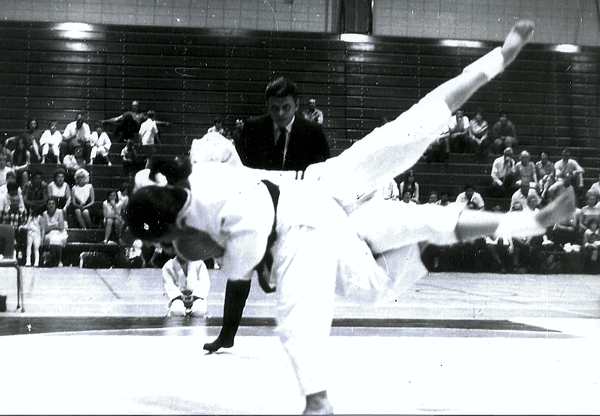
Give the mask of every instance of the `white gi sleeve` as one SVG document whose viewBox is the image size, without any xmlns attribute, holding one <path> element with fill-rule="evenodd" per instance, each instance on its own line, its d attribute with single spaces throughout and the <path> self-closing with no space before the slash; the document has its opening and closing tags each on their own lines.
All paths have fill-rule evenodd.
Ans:
<svg viewBox="0 0 600 416">
<path fill-rule="evenodd" d="M 162 269 L 162 274 L 164 286 L 165 293 L 169 300 L 172 300 L 183 294 L 176 283 L 178 281 L 178 277 L 173 264 L 174 260 L 172 259 L 165 263 Z"/>
</svg>

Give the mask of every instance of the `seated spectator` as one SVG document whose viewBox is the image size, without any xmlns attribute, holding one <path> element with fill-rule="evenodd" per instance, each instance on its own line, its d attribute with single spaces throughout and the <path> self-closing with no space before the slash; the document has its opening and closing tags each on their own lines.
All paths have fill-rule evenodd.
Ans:
<svg viewBox="0 0 600 416">
<path fill-rule="evenodd" d="M 586 195 L 586 205 L 581 208 L 579 226 L 581 234 L 585 232 L 585 230 L 589 228 L 589 221 L 594 220 L 600 222 L 600 208 L 599 204 L 600 199 L 600 195 L 593 191 L 588 191 Z"/>
<path fill-rule="evenodd" d="M 19 136 L 16 143 L 16 147 L 13 151 L 11 155 L 11 165 L 13 170 L 17 173 L 17 177 L 23 185 L 28 182 L 29 178 L 29 173 L 28 171 L 31 160 L 30 152 L 27 148 L 27 139 L 23 136 Z"/>
<path fill-rule="evenodd" d="M 103 129 L 102 123 L 98 122 L 95 125 L 95 131 L 91 133 L 90 138 L 90 144 L 91 148 L 90 153 L 90 164 L 106 164 L 110 166 L 112 165 L 109 157 L 109 153 L 112 143 L 107 133 Z"/>
<path fill-rule="evenodd" d="M 6 183 L 0 186 L 0 212 L 2 211 L 10 205 L 10 197 L 8 191 L 8 185 L 14 182 L 17 187 L 17 192 L 20 198 L 20 209 L 25 210 L 24 202 L 23 201 L 21 188 L 17 185 L 16 175 L 14 171 L 9 171 L 6 175 Z"/>
<path fill-rule="evenodd" d="M 207 133 L 215 132 L 225 137 L 226 136 L 226 132 L 222 124 L 222 120 L 220 116 L 216 116 L 214 119 L 214 124 L 209 129 L 208 127 Z"/>
<path fill-rule="evenodd" d="M 141 124 L 140 128 L 139 133 L 141 140 L 141 150 L 144 155 L 148 155 L 148 158 L 152 158 L 155 152 L 155 145 L 160 143 L 160 132 L 158 128 L 157 124 L 155 120 L 156 116 L 155 112 L 150 109 L 147 113 L 147 119 Z"/>
<path fill-rule="evenodd" d="M 38 128 L 38 124 L 37 121 L 32 119 L 27 121 L 26 127 L 26 131 L 16 136 L 6 139 L 6 147 L 12 151 L 16 150 L 18 142 L 22 137 L 25 141 L 25 147 L 31 156 L 31 163 L 38 163 L 41 161 L 40 146 L 40 140 L 42 133 Z"/>
<path fill-rule="evenodd" d="M 401 202 L 409 204 L 416 204 L 414 197 L 411 191 L 407 189 L 402 193 L 402 197 Z"/>
<path fill-rule="evenodd" d="M 167 316 L 179 316 L 192 315 L 198 317 L 204 317 L 207 312 L 207 298 L 210 288 L 210 278 L 207 267 L 203 261 L 188 261 L 179 256 L 177 256 L 167 261 L 162 267 L 162 272 L 165 294 L 169 300 L 167 305 L 168 311 Z M 173 248 L 169 247 L 164 249 L 175 255 Z"/>
<path fill-rule="evenodd" d="M 6 177 L 9 172 L 13 172 L 14 173 L 13 169 L 11 167 L 7 166 L 7 160 L 5 155 L 4 154 L 0 154 L 0 186 L 6 185 L 7 181 Z"/>
<path fill-rule="evenodd" d="M 576 160 L 571 158 L 571 154 L 569 149 L 564 149 L 562 152 L 562 158 L 554 164 L 555 172 L 555 182 L 548 190 L 552 199 L 558 190 L 563 187 L 573 186 L 578 197 L 580 197 L 580 194 L 583 188 L 583 175 L 585 171 Z"/>
<path fill-rule="evenodd" d="M 474 152 L 475 148 L 470 133 L 470 125 L 468 117 L 464 113 L 464 109 L 458 109 L 455 114 L 451 119 L 448 128 L 449 142 L 451 151 L 461 153 L 465 153 Z"/>
<path fill-rule="evenodd" d="M 541 241 L 539 241 L 533 237 L 520 237 L 522 238 L 513 237 L 511 240 L 511 244 L 509 247 L 508 252 L 512 260 L 512 265 L 515 272 L 520 273 L 526 273 L 531 270 L 537 271 L 539 269 L 541 258 Z M 521 211 L 524 209 L 520 201 L 515 201 L 511 206 L 511 211 Z M 535 199 L 533 197 L 531 200 L 535 203 Z M 532 209 L 530 204 L 529 209 Z M 533 210 L 538 209 L 534 207 Z"/>
<path fill-rule="evenodd" d="M 48 186 L 48 196 L 54 198 L 56 202 L 57 209 L 63 210 L 64 218 L 67 218 L 67 213 L 69 209 L 72 199 L 70 186 L 66 182 L 66 172 L 63 168 L 59 168 L 54 171 L 53 176 L 53 181 Z"/>
<path fill-rule="evenodd" d="M 506 112 L 502 111 L 499 114 L 499 120 L 494 125 L 492 131 L 494 141 L 492 147 L 495 152 L 499 154 L 507 147 L 516 148 L 518 144 L 515 125 L 508 119 Z"/>
<path fill-rule="evenodd" d="M 79 169 L 83 169 L 88 166 L 88 162 L 84 155 L 85 151 L 82 147 L 78 147 L 74 149 L 73 154 L 69 154 L 65 156 L 63 160 L 63 164 L 67 172 L 66 179 L 71 186 L 75 184 L 74 175 Z"/>
<path fill-rule="evenodd" d="M 138 154 L 135 143 L 133 139 L 128 139 L 126 146 L 122 150 L 121 155 L 123 162 L 123 169 L 126 176 L 133 178 L 138 171 L 142 169 L 145 163 Z"/>
<path fill-rule="evenodd" d="M 489 134 L 487 121 L 483 117 L 483 108 L 477 108 L 474 118 L 470 120 L 469 132 L 472 143 L 477 155 L 482 156 L 487 156 L 489 152 L 490 144 L 488 136 Z"/>
<path fill-rule="evenodd" d="M 117 199 L 119 204 L 120 202 L 121 206 L 122 212 L 126 209 L 129 201 L 129 195 L 131 191 L 131 187 L 130 183 L 126 182 L 124 182 L 117 193 Z"/>
<path fill-rule="evenodd" d="M 103 201 L 103 213 L 105 232 L 103 243 L 108 244 L 116 244 L 116 242 L 110 239 L 110 238 L 114 229 L 118 241 L 121 242 L 121 238 L 124 222 L 121 214 L 122 210 L 122 206 L 117 199 L 117 191 L 110 191 L 105 201 Z"/>
<path fill-rule="evenodd" d="M 440 197 L 438 201 L 436 203 L 437 205 L 446 206 L 450 204 L 451 203 L 450 199 L 449 194 L 447 191 L 443 191 L 440 195 Z"/>
<path fill-rule="evenodd" d="M 540 191 L 540 195 L 544 201 L 547 197 L 548 189 L 554 184 L 555 178 L 555 173 L 554 164 L 549 159 L 549 155 L 545 152 L 541 152 L 540 156 L 540 160 L 536 164 L 536 170 L 538 181 L 538 190 Z M 599 194 L 600 192 L 600 186 L 599 188 Z"/>
<path fill-rule="evenodd" d="M 41 223 L 42 244 L 48 247 L 48 249 L 52 258 L 52 264 L 56 264 L 58 267 L 62 267 L 62 249 L 66 244 L 68 236 L 62 210 L 57 209 L 56 200 L 53 198 L 49 198 L 47 204 L 47 209 L 43 213 Z"/>
<path fill-rule="evenodd" d="M 538 188 L 538 179 L 535 164 L 531 160 L 531 156 L 529 152 L 524 149 L 520 154 L 520 161 L 516 163 L 513 169 L 514 174 L 515 178 L 515 185 L 521 187 L 522 182 L 526 181 L 530 183 L 530 187 L 539 191 Z"/>
<path fill-rule="evenodd" d="M 49 124 L 49 129 L 45 131 L 42 135 L 40 139 L 41 153 L 41 164 L 48 162 L 53 163 L 60 163 L 60 145 L 62 141 L 62 136 L 61 132 L 57 130 L 57 121 L 51 121 Z"/>
<path fill-rule="evenodd" d="M 84 153 L 84 158 L 88 159 L 89 157 L 91 147 L 90 144 L 90 134 L 91 134 L 89 126 L 85 121 L 85 114 L 81 112 L 76 114 L 76 120 L 67 125 L 63 133 L 63 139 L 60 146 L 60 152 L 63 158 L 63 163 L 66 155 L 73 154 L 76 148 L 82 148 Z"/>
<path fill-rule="evenodd" d="M 80 228 L 85 229 L 93 227 L 89 210 L 93 206 L 95 199 L 94 188 L 89 182 L 89 173 L 84 169 L 80 169 L 74 174 L 75 184 L 72 189 L 72 211 Z"/>
<path fill-rule="evenodd" d="M 493 162 L 491 172 L 492 182 L 490 192 L 493 197 L 505 197 L 514 192 L 514 174 L 513 170 L 515 163 L 513 157 L 513 149 L 509 147 L 503 150 L 503 156 L 496 158 Z"/>
<path fill-rule="evenodd" d="M 598 252 L 600 248 L 600 236 L 599 221 L 595 218 L 591 218 L 589 221 L 588 226 L 583 235 L 583 245 L 586 262 L 588 263 L 587 269 L 592 272 L 597 272 L 599 268 L 598 265 Z"/>
<path fill-rule="evenodd" d="M 6 143 L 7 139 L 5 135 L 0 135 L 0 155 L 4 155 L 6 159 L 7 166 L 11 167 L 12 166 L 11 161 L 11 156 L 12 152 L 6 145 Z"/>
<path fill-rule="evenodd" d="M 573 251 L 574 245 L 577 251 L 582 241 L 579 224 L 581 213 L 581 209 L 577 208 L 573 215 L 570 218 L 555 224 L 553 228 L 546 233 L 549 242 L 554 245 L 555 249 L 560 249 L 569 252 Z"/>
<path fill-rule="evenodd" d="M 307 109 L 302 112 L 303 117 L 308 120 L 319 124 L 323 124 L 324 120 L 323 112 L 316 107 L 316 100 L 312 98 L 308 100 L 308 105 Z"/>
<path fill-rule="evenodd" d="M 384 186 L 382 191 L 383 193 L 383 199 L 397 201 L 399 198 L 399 194 L 398 185 L 395 179 L 391 179 L 388 183 L 388 184 Z"/>
<path fill-rule="evenodd" d="M 473 184 L 468 183 L 464 187 L 464 191 L 458 195 L 455 202 L 466 205 L 471 204 L 471 209 L 484 210 L 485 206 L 484 200 L 481 195 L 477 192 L 475 192 L 475 188 Z"/>
<path fill-rule="evenodd" d="M 429 194 L 428 200 L 428 204 L 437 204 L 438 202 L 438 192 L 436 191 L 431 191 Z"/>
<path fill-rule="evenodd" d="M 25 184 L 22 189 L 23 201 L 26 209 L 29 215 L 40 215 L 46 207 L 48 199 L 48 184 L 42 180 L 42 173 L 38 170 L 32 172 L 32 179 Z"/>
<path fill-rule="evenodd" d="M 402 174 L 394 178 L 398 186 L 398 194 L 404 196 L 404 192 L 407 190 L 411 191 L 412 199 L 415 203 L 419 203 L 419 186 L 418 182 L 416 182 L 413 170 L 408 170 L 404 176 L 404 180 L 400 181 Z"/>
<path fill-rule="evenodd" d="M 541 202 L 541 198 L 535 189 L 530 187 L 530 182 L 526 181 L 523 181 L 519 189 L 516 190 L 511 197 L 511 206 L 515 205 L 518 201 L 521 207 L 528 207 L 528 198 L 532 197 L 536 201 L 535 206 L 536 208 Z"/>
</svg>

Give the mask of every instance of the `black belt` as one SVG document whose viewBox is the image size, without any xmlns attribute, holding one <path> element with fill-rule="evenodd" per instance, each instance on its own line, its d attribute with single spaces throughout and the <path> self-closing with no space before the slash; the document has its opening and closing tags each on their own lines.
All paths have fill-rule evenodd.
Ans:
<svg viewBox="0 0 600 416">
<path fill-rule="evenodd" d="M 279 187 L 271 182 L 266 180 L 261 180 L 267 187 L 273 203 L 275 213 L 271 232 L 268 237 L 266 250 L 262 259 L 255 268 L 258 275 L 259 284 L 265 293 L 273 293 L 277 288 L 272 286 L 269 283 L 268 277 L 271 273 L 274 260 L 271 250 L 277 237 L 276 229 L 277 213 L 278 200 L 280 194 Z"/>
</svg>

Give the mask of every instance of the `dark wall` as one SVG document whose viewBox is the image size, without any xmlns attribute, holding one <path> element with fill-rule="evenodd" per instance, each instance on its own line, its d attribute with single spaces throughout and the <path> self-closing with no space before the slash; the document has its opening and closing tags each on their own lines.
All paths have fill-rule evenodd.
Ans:
<svg viewBox="0 0 600 416">
<path fill-rule="evenodd" d="M 394 118 L 437 85 L 457 74 L 465 66 L 498 44 L 487 44 L 479 48 L 441 46 L 438 41 L 406 38 L 369 37 L 367 42 L 343 42 L 338 35 L 289 32 L 243 31 L 88 25 L 80 32 L 69 32 L 64 24 L 5 22 L 0 24 L 0 84 L 0 129 L 12 133 L 24 127 L 26 118 L 36 118 L 43 129 L 51 119 L 58 119 L 61 130 L 74 118 L 77 111 L 87 111 L 89 123 L 121 114 L 135 98 L 141 101 L 142 110 L 155 109 L 159 119 L 172 122 L 164 133 L 170 143 L 183 144 L 203 135 L 216 115 L 224 117 L 226 126 L 233 126 L 236 118 L 257 115 L 264 111 L 264 89 L 268 81 L 278 75 L 290 75 L 300 86 L 302 107 L 313 96 L 325 114 L 325 124 L 334 154 L 346 148 L 382 122 L 382 118 Z M 506 72 L 475 95 L 465 108 L 469 117 L 478 105 L 484 108 L 488 121 L 494 122 L 499 110 L 504 109 L 515 123 L 524 142 L 537 143 L 570 137 L 572 146 L 598 147 L 599 49 L 587 48 L 577 53 L 559 53 L 544 45 L 530 45 Z"/>
</svg>

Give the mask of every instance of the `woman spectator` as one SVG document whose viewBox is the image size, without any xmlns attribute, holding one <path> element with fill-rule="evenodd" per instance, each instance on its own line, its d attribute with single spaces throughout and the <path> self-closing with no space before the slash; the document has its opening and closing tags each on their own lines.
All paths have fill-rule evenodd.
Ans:
<svg viewBox="0 0 600 416">
<path fill-rule="evenodd" d="M 120 202 L 117 201 L 117 191 L 110 191 L 105 201 L 103 201 L 103 213 L 105 229 L 104 244 L 115 244 L 115 242 L 110 239 L 113 229 L 113 227 L 115 231 L 118 239 L 120 242 L 124 223 L 121 214 L 122 206 Z"/>
<path fill-rule="evenodd" d="M 536 170 L 538 181 L 538 185 L 542 199 L 546 199 L 548 190 L 550 186 L 554 184 L 555 180 L 555 173 L 554 164 L 549 159 L 549 155 L 545 152 L 541 152 L 540 156 L 540 160 L 536 164 Z"/>
<path fill-rule="evenodd" d="M 410 191 L 412 194 L 411 200 L 415 202 L 415 203 L 419 203 L 419 184 L 415 181 L 414 172 L 413 170 L 409 170 L 406 174 L 405 178 L 402 182 L 398 184 L 399 194 L 400 196 L 404 196 L 404 191 Z"/>
<path fill-rule="evenodd" d="M 53 181 L 48 186 L 48 193 L 49 197 L 53 197 L 56 199 L 57 209 L 63 210 L 63 214 L 66 219 L 66 214 L 68 209 L 71 204 L 72 199 L 70 186 L 65 182 L 66 172 L 63 168 L 59 168 L 54 171 L 53 176 Z"/>
<path fill-rule="evenodd" d="M 11 165 L 23 185 L 28 182 L 29 178 L 28 169 L 31 159 L 29 149 L 28 151 L 27 146 L 28 148 L 27 139 L 23 136 L 18 137 L 15 150 L 11 153 Z"/>
<path fill-rule="evenodd" d="M 54 163 L 60 163 L 60 145 L 62 141 L 62 134 L 58 131 L 57 126 L 57 121 L 51 121 L 49 124 L 49 129 L 45 131 L 42 135 L 40 139 L 41 153 L 41 162 L 42 164 L 49 160 Z"/>
<path fill-rule="evenodd" d="M 27 130 L 20 136 L 25 138 L 27 143 L 27 148 L 31 154 L 31 163 L 37 163 L 41 162 L 40 145 L 40 140 L 43 133 L 41 130 L 38 130 L 38 124 L 36 120 L 29 120 L 27 124 Z"/>
<path fill-rule="evenodd" d="M 52 264 L 57 264 L 58 267 L 62 267 L 62 250 L 66 243 L 68 235 L 66 230 L 64 218 L 62 210 L 57 209 L 56 198 L 48 198 L 47 209 L 42 215 L 41 226 L 42 240 L 43 244 L 48 246 L 52 259 Z"/>
<path fill-rule="evenodd" d="M 84 229 L 93 227 L 89 210 L 93 205 L 95 201 L 95 196 L 93 187 L 89 182 L 89 173 L 84 169 L 80 169 L 75 172 L 74 179 L 76 180 L 71 193 L 72 195 L 72 204 L 75 217 L 79 226 Z"/>
</svg>

